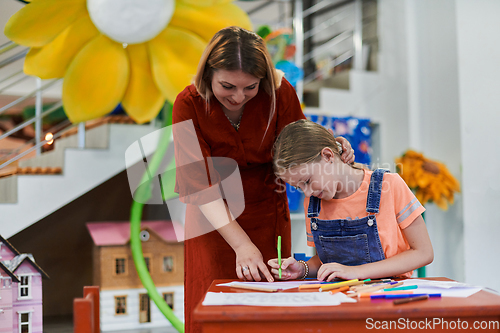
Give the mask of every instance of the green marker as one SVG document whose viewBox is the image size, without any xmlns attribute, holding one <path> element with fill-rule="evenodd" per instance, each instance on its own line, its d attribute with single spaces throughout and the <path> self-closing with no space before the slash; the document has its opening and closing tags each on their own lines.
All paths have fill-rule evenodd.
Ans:
<svg viewBox="0 0 500 333">
<path fill-rule="evenodd" d="M 279 277 L 281 280 L 282 275 L 281 260 L 281 236 L 278 236 L 278 242 L 277 249 L 278 255 L 279 273 Z"/>
</svg>

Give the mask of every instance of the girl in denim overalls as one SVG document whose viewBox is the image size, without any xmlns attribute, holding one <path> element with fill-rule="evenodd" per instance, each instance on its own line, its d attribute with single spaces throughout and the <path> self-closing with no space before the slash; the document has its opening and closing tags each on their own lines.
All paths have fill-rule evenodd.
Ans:
<svg viewBox="0 0 500 333">
<path fill-rule="evenodd" d="M 393 276 L 410 277 L 412 270 L 428 264 L 433 261 L 433 250 L 422 215 L 424 209 L 400 177 L 383 169 L 378 169 L 372 172 L 357 164 L 349 165 L 341 161 L 338 147 L 333 137 L 324 127 L 307 120 L 300 120 L 285 126 L 275 142 L 273 161 L 276 174 L 291 185 L 300 188 L 309 199 L 307 206 L 308 236 L 308 244 L 314 242 L 317 254 L 307 262 L 297 261 L 292 257 L 285 259 L 282 263 L 282 280 L 316 277 L 320 280 L 330 281 L 335 278 L 352 279 L 380 278 Z M 278 264 L 276 259 L 271 259 L 268 263 L 274 276 L 278 278 Z M 324 213 L 320 216 L 323 207 Z"/>
</svg>

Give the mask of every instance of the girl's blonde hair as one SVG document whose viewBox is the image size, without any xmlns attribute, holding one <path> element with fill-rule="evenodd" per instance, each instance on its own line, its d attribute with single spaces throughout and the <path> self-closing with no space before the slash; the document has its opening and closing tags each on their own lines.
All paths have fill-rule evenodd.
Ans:
<svg viewBox="0 0 500 333">
<path fill-rule="evenodd" d="M 273 152 L 273 165 L 275 173 L 279 175 L 292 167 L 313 162 L 318 162 L 321 158 L 321 151 L 326 147 L 330 148 L 335 154 L 340 157 L 341 153 L 334 136 L 324 127 L 311 121 L 305 119 L 301 119 L 285 126 L 275 141 Z M 357 163 L 350 165 L 357 169 L 366 169 L 367 167 Z"/>
<path fill-rule="evenodd" d="M 240 27 L 232 26 L 220 30 L 214 35 L 202 55 L 198 66 L 197 73 L 194 78 L 194 85 L 199 93 L 208 103 L 213 93 L 211 85 L 214 72 L 220 69 L 231 71 L 236 70 L 241 70 L 261 80 L 260 86 L 271 98 L 271 109 L 269 123 L 274 115 L 276 104 L 276 96 L 275 92 L 280 86 L 283 75 L 275 69 L 270 55 L 268 51 L 264 40 L 256 34 Z"/>
</svg>

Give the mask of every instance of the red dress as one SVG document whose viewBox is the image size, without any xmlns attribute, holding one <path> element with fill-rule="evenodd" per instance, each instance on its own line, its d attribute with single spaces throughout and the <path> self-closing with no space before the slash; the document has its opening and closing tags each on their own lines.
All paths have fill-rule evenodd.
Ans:
<svg viewBox="0 0 500 333">
<path fill-rule="evenodd" d="M 245 210 L 236 220 L 261 252 L 265 264 L 269 259 L 277 257 L 276 245 L 278 235 L 282 235 L 282 254 L 285 258 L 291 255 L 291 226 L 284 183 L 277 179 L 273 172 L 272 163 L 272 147 L 277 136 L 286 124 L 304 118 L 295 90 L 284 78 L 281 86 L 276 92 L 276 112 L 264 137 L 269 118 L 271 98 L 262 88 L 257 95 L 246 103 L 241 119 L 239 131 L 235 130 L 226 117 L 218 101 L 213 96 L 208 107 L 193 85 L 187 87 L 178 95 L 173 107 L 173 124 L 192 119 L 203 157 L 228 157 L 237 162 L 242 181 L 245 203 Z M 230 278 L 237 279 L 235 268 L 236 256 L 233 250 L 216 230 L 185 241 L 185 312 L 186 332 L 201 332 L 200 326 L 193 323 L 192 312 L 214 279 Z M 178 167 L 176 179 L 176 192 L 180 194 L 180 199 L 189 194 L 188 183 L 197 181 L 192 171 L 180 171 Z M 195 201 L 186 202 L 186 231 L 202 217 Z M 173 133 L 176 152 L 176 163 L 179 158 L 178 151 L 182 145 Z"/>
</svg>

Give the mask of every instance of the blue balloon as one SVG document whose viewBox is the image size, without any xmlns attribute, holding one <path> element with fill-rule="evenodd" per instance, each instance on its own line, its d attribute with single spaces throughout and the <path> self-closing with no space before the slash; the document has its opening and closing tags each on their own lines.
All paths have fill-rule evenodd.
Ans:
<svg viewBox="0 0 500 333">
<path fill-rule="evenodd" d="M 285 78 L 295 87 L 298 81 L 303 78 L 303 70 L 290 61 L 284 60 L 282 60 L 277 63 L 275 67 L 280 70 L 282 70 L 285 74 Z"/>
</svg>

